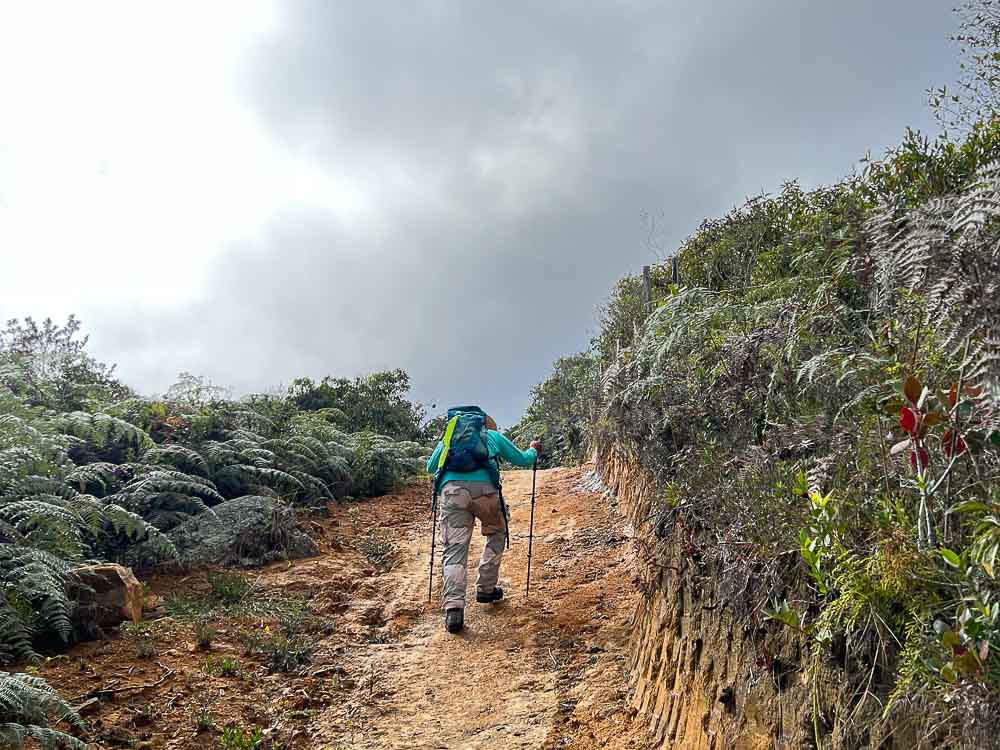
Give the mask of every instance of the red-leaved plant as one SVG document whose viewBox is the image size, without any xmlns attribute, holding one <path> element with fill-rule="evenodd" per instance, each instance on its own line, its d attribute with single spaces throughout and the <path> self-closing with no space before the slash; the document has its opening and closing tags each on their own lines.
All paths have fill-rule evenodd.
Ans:
<svg viewBox="0 0 1000 750">
<path fill-rule="evenodd" d="M 958 458 L 968 450 L 969 446 L 962 432 L 960 421 L 962 416 L 970 417 L 969 410 L 959 409 L 958 384 L 952 385 L 946 397 L 935 396 L 913 375 L 906 377 L 902 389 L 906 402 L 892 401 L 887 408 L 891 411 L 898 411 L 898 423 L 907 437 L 893 446 L 891 450 L 892 456 L 908 450 L 912 469 L 921 474 L 928 468 L 930 461 L 927 445 L 931 429 L 940 425 L 945 425 L 939 441 L 946 459 Z M 969 405 L 982 394 L 979 388 L 966 384 L 962 388 L 963 393 L 970 401 L 963 400 L 961 406 Z M 936 409 L 932 404 L 935 400 L 939 405 Z"/>
<path fill-rule="evenodd" d="M 928 501 L 943 485 L 960 457 L 969 452 L 973 443 L 971 433 L 975 427 L 975 406 L 981 394 L 980 388 L 960 381 L 952 385 L 947 394 L 933 392 L 916 377 L 909 374 L 902 383 L 903 400 L 894 400 L 887 405 L 886 411 L 897 416 L 899 425 L 906 437 L 891 447 L 891 456 L 908 451 L 910 467 L 916 475 L 914 486 L 921 496 L 918 514 L 918 542 L 921 549 L 936 545 L 934 526 L 931 518 Z M 944 466 L 933 481 L 929 474 L 932 462 L 932 449 L 945 457 Z"/>
</svg>

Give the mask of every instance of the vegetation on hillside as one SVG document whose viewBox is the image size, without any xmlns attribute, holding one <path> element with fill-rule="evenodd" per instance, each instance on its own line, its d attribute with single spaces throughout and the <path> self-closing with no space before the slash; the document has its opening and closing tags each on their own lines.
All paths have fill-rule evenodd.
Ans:
<svg viewBox="0 0 1000 750">
<path fill-rule="evenodd" d="M 721 219 L 707 220 L 677 252 L 681 283 L 671 284 L 669 264 L 653 268 L 651 310 L 638 277 L 616 286 L 591 352 L 558 361 L 555 373 L 536 390 L 529 418 L 568 444 L 585 444 L 562 458 L 576 461 L 591 450 L 623 449 L 654 475 L 659 497 L 654 526 L 665 540 L 684 527 L 693 561 L 716 576 L 737 616 L 768 610 L 770 617 L 808 636 L 814 648 L 801 667 L 815 681 L 834 655 L 852 666 L 857 692 L 845 736 L 862 745 L 877 721 L 916 724 L 935 746 L 993 747 L 1000 692 L 1000 371 L 1000 122 L 994 115 L 970 124 L 959 140 L 926 138 L 911 132 L 887 157 L 839 184 L 808 191 L 787 183 L 777 195 L 756 197 Z M 823 747 L 821 716 L 817 715 L 816 742 Z M 576 366 L 596 359 L 596 368 Z"/>
<path fill-rule="evenodd" d="M 78 321 L 71 317 L 65 325 L 10 320 L 0 338 L 0 664 L 36 659 L 39 641 L 69 641 L 73 603 L 67 596 L 67 574 L 76 565 L 95 560 L 145 567 L 174 559 L 177 553 L 167 536 L 172 529 L 226 501 L 247 496 L 272 497 L 290 505 L 313 506 L 349 496 L 374 496 L 386 493 L 406 477 L 420 472 L 426 446 L 401 438 L 418 437 L 420 412 L 406 401 L 407 376 L 399 370 L 352 381 L 327 379 L 316 389 L 299 380 L 283 395 L 256 394 L 235 401 L 205 379 L 185 373 L 161 400 L 141 398 L 114 377 L 114 370 L 90 357 Z M 0 710 L 9 717 L 12 738 L 27 730 L 16 727 L 15 692 Z M 8 688 L 31 697 L 38 686 L 6 676 Z M 34 715 L 48 715 L 40 702 Z M 392 430 L 391 436 L 378 433 L 375 427 Z"/>
<path fill-rule="evenodd" d="M 545 449 L 539 460 L 540 467 L 578 463 L 585 458 L 586 444 L 586 427 L 594 403 L 600 374 L 597 360 L 589 352 L 576 355 L 562 358 L 556 361 L 553 375 L 532 390 L 532 400 L 523 417 L 510 431 L 511 438 L 517 443 L 527 443 L 535 439 L 541 440 Z"/>
<path fill-rule="evenodd" d="M 366 430 L 390 436 L 398 440 L 418 440 L 430 437 L 424 424 L 425 413 L 423 408 L 409 400 L 410 383 L 408 374 L 399 368 L 352 379 L 325 377 L 318 384 L 307 377 L 294 380 L 288 390 L 288 397 L 301 411 L 332 413 L 339 427 L 350 432 Z"/>
</svg>

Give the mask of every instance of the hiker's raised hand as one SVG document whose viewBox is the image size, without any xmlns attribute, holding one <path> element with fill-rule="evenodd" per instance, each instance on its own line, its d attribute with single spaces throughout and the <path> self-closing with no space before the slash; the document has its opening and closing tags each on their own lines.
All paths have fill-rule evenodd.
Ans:
<svg viewBox="0 0 1000 750">
<path fill-rule="evenodd" d="M 542 447 L 542 443 L 538 440 L 533 440 L 530 444 L 531 448 L 535 449 L 536 453 L 541 453 Z"/>
</svg>

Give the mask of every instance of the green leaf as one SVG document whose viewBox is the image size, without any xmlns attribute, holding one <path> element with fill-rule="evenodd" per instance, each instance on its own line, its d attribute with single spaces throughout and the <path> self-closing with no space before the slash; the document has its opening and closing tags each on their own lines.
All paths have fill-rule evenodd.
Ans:
<svg viewBox="0 0 1000 750">
<path fill-rule="evenodd" d="M 953 660 L 956 669 L 963 674 L 973 674 L 980 671 L 981 667 L 977 655 L 974 650 L 970 650 Z"/>
<path fill-rule="evenodd" d="M 882 408 L 882 411 L 886 414 L 893 417 L 898 417 L 900 411 L 905 405 L 901 399 L 893 398 L 886 403 Z"/>
<path fill-rule="evenodd" d="M 942 641 L 947 648 L 952 649 L 962 644 L 960 636 L 953 630 L 949 629 L 942 634 Z"/>
<path fill-rule="evenodd" d="M 961 558 L 958 554 L 951 550 L 946 548 L 939 548 L 938 552 L 949 565 L 957 569 L 962 566 Z"/>
<path fill-rule="evenodd" d="M 780 622 L 791 628 L 798 630 L 802 630 L 798 613 L 796 610 L 792 609 L 786 600 L 776 607 L 765 612 L 766 616 L 770 619 Z"/>
<path fill-rule="evenodd" d="M 926 414 L 923 421 L 923 425 L 926 427 L 931 427 L 941 422 L 944 417 L 940 412 L 934 411 Z"/>
<path fill-rule="evenodd" d="M 967 501 L 956 505 L 953 509 L 954 512 L 970 512 L 985 513 L 990 510 L 989 506 L 979 501 Z"/>
</svg>

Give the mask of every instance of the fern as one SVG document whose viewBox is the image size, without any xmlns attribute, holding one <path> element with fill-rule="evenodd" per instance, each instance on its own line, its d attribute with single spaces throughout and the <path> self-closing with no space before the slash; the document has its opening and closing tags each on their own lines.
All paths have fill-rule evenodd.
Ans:
<svg viewBox="0 0 1000 750">
<path fill-rule="evenodd" d="M 123 508 L 91 496 L 77 493 L 73 496 L 42 494 L 0 499 L 0 531 L 8 542 L 0 547 L 0 587 L 3 597 L 0 607 L 0 656 L 5 660 L 34 658 L 31 641 L 39 632 L 52 631 L 67 641 L 71 631 L 69 614 L 73 605 L 66 597 L 65 583 L 69 562 L 95 556 L 114 559 L 127 557 L 128 546 L 145 545 L 158 560 L 178 557 L 172 544 L 150 523 Z M 38 483 L 27 483 L 21 489 L 35 489 Z"/>
<path fill-rule="evenodd" d="M 76 712 L 43 679 L 23 674 L 0 673 L 0 741 L 5 747 L 23 748 L 29 738 L 36 740 L 43 748 L 71 747 L 86 750 L 86 743 L 49 725 L 65 723 L 79 730 L 85 730 L 85 724 Z"/>
<path fill-rule="evenodd" d="M 122 497 L 135 498 L 159 494 L 167 494 L 180 495 L 198 498 L 203 502 L 218 503 L 224 499 L 210 480 L 176 471 L 158 469 L 154 469 L 147 472 L 141 472 L 137 478 L 123 488 L 116 496 Z"/>
<path fill-rule="evenodd" d="M 219 482 L 223 484 L 236 485 L 251 484 L 255 482 L 260 485 L 270 486 L 276 489 L 284 488 L 290 490 L 304 490 L 302 483 L 293 476 L 279 469 L 240 464 L 236 464 L 224 468 L 215 474 Z"/>
<path fill-rule="evenodd" d="M 259 494 L 299 503 L 317 503 L 348 492 L 371 493 L 417 470 L 415 457 L 423 451 L 418 444 L 397 445 L 386 436 L 346 434 L 329 421 L 332 413 L 302 414 L 294 404 L 266 400 L 237 404 L 220 400 L 193 414 L 174 414 L 175 405 L 126 397 L 96 413 L 77 411 L 56 414 L 27 406 L 19 397 L 0 388 L 0 558 L 0 661 L 34 659 L 33 642 L 49 632 L 68 639 L 72 603 L 66 599 L 65 578 L 70 565 L 88 559 L 115 560 L 126 564 L 147 565 L 178 556 L 164 532 L 230 498 Z M 28 736 L 8 727 L 19 743 Z M 168 442 L 156 446 L 149 434 Z M 359 446 L 363 444 L 364 460 L 358 463 Z"/>
<path fill-rule="evenodd" d="M 201 446 L 201 450 L 208 464 L 212 470 L 229 465 L 241 462 L 241 456 L 239 450 L 230 444 L 213 440 L 207 442 Z"/>
<path fill-rule="evenodd" d="M 14 527 L 31 546 L 70 558 L 80 557 L 83 552 L 83 543 L 80 531 L 80 516 L 64 507 L 65 499 L 51 495 L 36 495 L 29 499 L 18 500 L 0 499 L 0 519 Z"/>
<path fill-rule="evenodd" d="M 89 414 L 85 412 L 70 412 L 59 417 L 54 423 L 61 432 L 77 438 L 98 449 L 119 445 L 132 449 L 136 454 L 155 445 L 143 430 L 122 419 L 105 414 Z"/>
<path fill-rule="evenodd" d="M 57 632 L 64 640 L 68 639 L 71 629 L 69 614 L 72 606 L 66 595 L 66 576 L 69 566 L 63 559 L 39 549 L 9 544 L 0 548 L 0 588 L 3 592 L 3 606 L 4 640 L 7 648 L 20 658 L 34 658 L 34 653 L 28 644 L 40 628 Z"/>
<path fill-rule="evenodd" d="M 32 476 L 43 477 L 60 472 L 70 464 L 67 454 L 70 440 L 64 436 L 52 433 L 49 425 L 43 421 L 33 423 L 13 414 L 2 414 L 0 418 L 0 493 L 6 493 L 13 484 Z"/>
<path fill-rule="evenodd" d="M 10 486 L 6 494 L 10 496 L 21 497 L 44 494 L 67 496 L 67 489 L 64 482 L 57 477 L 32 475 L 21 478 Z"/>
<path fill-rule="evenodd" d="M 966 372 L 969 379 L 981 383 L 996 397 L 1000 395 L 1000 254 L 997 249 L 1000 238 L 1000 164 L 994 163 L 982 167 L 966 189 L 942 198 L 934 198 L 901 215 L 892 204 L 884 206 L 869 220 L 867 228 L 875 253 L 879 276 L 876 301 L 883 305 L 897 300 L 900 290 L 922 293 L 928 302 L 945 346 L 958 355 L 968 341 L 973 343 Z"/>
<path fill-rule="evenodd" d="M 0 596 L 0 664 L 8 664 L 18 661 L 31 661 L 38 658 L 32 647 L 33 632 L 31 627 L 8 600 L 6 592 Z"/>
<path fill-rule="evenodd" d="M 96 462 L 76 467 L 66 474 L 65 482 L 76 487 L 79 491 L 98 496 L 102 496 L 113 493 L 127 471 L 124 468 L 112 463 L 104 462 Z"/>
<path fill-rule="evenodd" d="M 169 445 L 151 449 L 143 455 L 143 463 L 150 465 L 165 465 L 174 467 L 188 474 L 194 474 L 206 478 L 210 475 L 208 463 L 202 455 L 193 449 L 182 445 Z"/>
</svg>

